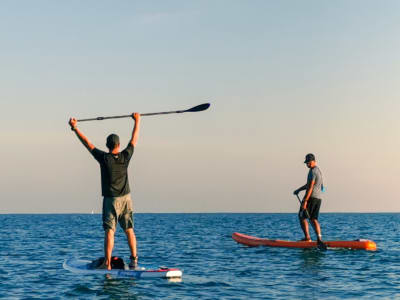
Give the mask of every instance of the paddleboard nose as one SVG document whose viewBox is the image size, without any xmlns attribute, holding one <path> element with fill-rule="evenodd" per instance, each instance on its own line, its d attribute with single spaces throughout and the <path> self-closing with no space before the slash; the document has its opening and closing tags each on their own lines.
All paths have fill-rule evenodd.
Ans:
<svg viewBox="0 0 400 300">
<path fill-rule="evenodd" d="M 377 248 L 376 243 L 372 241 L 368 241 L 366 248 L 366 250 L 375 251 Z"/>
</svg>

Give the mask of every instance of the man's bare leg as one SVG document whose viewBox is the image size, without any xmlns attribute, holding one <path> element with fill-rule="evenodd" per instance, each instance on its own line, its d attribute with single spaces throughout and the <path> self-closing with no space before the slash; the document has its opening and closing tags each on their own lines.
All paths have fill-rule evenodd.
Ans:
<svg viewBox="0 0 400 300">
<path fill-rule="evenodd" d="M 103 264 L 108 270 L 111 270 L 111 260 L 112 252 L 114 245 L 114 231 L 111 229 L 107 229 L 105 232 L 104 242 L 104 246 L 105 260 Z"/>
<path fill-rule="evenodd" d="M 318 238 L 318 240 L 322 240 L 321 229 L 320 230 L 320 225 L 318 221 L 319 220 L 313 219 L 310 221 L 312 222 L 314 226 L 313 226 L 315 231 Z"/>
<path fill-rule="evenodd" d="M 301 220 L 300 221 L 301 227 L 303 231 L 305 238 L 305 240 L 309 241 L 310 240 L 311 240 L 309 232 L 309 228 L 308 224 L 307 219 L 303 219 Z"/>
<path fill-rule="evenodd" d="M 136 237 L 133 228 L 130 228 L 125 231 L 127 238 L 127 239 L 131 254 L 131 258 L 132 256 L 136 261 L 136 265 L 137 263 L 137 246 Z"/>
</svg>

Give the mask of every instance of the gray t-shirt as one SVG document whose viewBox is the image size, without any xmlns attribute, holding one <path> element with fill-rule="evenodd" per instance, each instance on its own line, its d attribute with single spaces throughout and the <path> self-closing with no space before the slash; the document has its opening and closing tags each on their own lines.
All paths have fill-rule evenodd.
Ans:
<svg viewBox="0 0 400 300">
<path fill-rule="evenodd" d="M 313 198 L 315 198 L 322 199 L 323 179 L 322 174 L 320 170 L 316 165 L 314 168 L 310 169 L 307 178 L 307 188 L 309 187 L 312 181 L 316 181 L 315 182 L 311 196 Z"/>
</svg>

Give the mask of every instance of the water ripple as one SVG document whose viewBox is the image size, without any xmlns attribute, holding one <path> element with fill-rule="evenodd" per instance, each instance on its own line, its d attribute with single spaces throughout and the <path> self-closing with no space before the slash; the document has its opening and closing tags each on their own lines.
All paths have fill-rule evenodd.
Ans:
<svg viewBox="0 0 400 300">
<path fill-rule="evenodd" d="M 296 214 L 136 214 L 135 219 L 135 229 L 138 240 L 140 263 L 157 266 L 164 265 L 179 267 L 185 271 L 182 282 L 171 282 L 164 280 L 142 280 L 122 279 L 100 276 L 78 276 L 62 269 L 62 262 L 68 257 L 96 258 L 103 255 L 103 234 L 100 215 L 0 215 L 0 237 L 2 242 L 0 246 L 0 298 L 103 299 L 270 299 L 325 299 L 400 298 L 400 250 L 397 233 L 400 228 L 400 214 L 321 214 L 321 223 L 326 240 L 368 238 L 378 242 L 378 251 L 329 250 L 325 252 L 313 250 L 270 248 L 263 247 L 255 248 L 241 246 L 231 239 L 231 233 L 237 231 L 262 237 L 296 240 L 301 237 Z M 128 258 L 129 252 L 124 234 L 118 229 L 115 241 L 116 249 L 114 254 Z"/>
</svg>

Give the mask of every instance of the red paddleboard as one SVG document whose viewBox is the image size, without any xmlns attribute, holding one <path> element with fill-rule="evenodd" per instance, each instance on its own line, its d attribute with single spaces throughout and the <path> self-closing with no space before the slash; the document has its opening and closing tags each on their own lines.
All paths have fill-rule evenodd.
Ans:
<svg viewBox="0 0 400 300">
<path fill-rule="evenodd" d="M 297 248 L 317 248 L 317 242 L 315 241 L 310 242 L 304 241 L 295 241 L 275 240 L 260 238 L 239 233 L 236 232 L 232 234 L 232 238 L 237 242 L 241 244 L 253 247 L 260 246 L 276 247 Z M 370 240 L 358 239 L 360 240 L 346 241 L 323 241 L 325 245 L 329 248 L 341 248 L 362 250 L 366 250 L 375 251 L 377 247 L 376 243 Z"/>
</svg>

